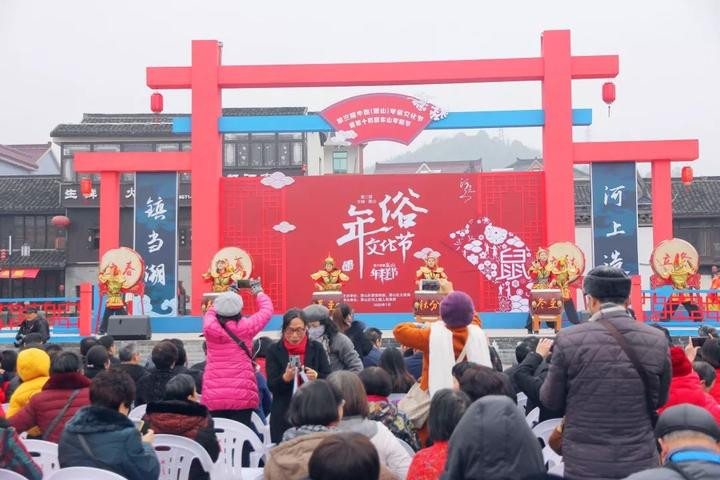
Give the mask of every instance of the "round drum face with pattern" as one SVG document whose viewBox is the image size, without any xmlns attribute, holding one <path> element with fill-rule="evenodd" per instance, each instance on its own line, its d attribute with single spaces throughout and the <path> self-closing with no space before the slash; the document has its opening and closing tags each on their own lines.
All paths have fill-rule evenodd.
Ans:
<svg viewBox="0 0 720 480">
<path fill-rule="evenodd" d="M 130 289 L 143 279 L 144 271 L 144 263 L 141 256 L 134 250 L 127 247 L 120 247 L 120 248 L 108 250 L 102 257 L 99 268 L 101 274 L 110 266 L 116 266 L 125 278 L 123 285 L 123 289 Z"/>
<path fill-rule="evenodd" d="M 557 242 L 549 246 L 549 260 L 553 263 L 560 259 L 567 258 L 570 272 L 571 271 L 569 283 L 573 282 L 583 275 L 585 268 L 585 256 L 581 249 L 576 245 L 570 242 Z"/>
<path fill-rule="evenodd" d="M 209 271 L 214 272 L 217 267 L 217 262 L 221 260 L 225 261 L 226 265 L 232 268 L 234 273 L 242 280 L 250 278 L 253 267 L 253 261 L 249 254 L 243 249 L 236 247 L 225 247 L 217 252 L 212 259 L 210 266 Z"/>
<path fill-rule="evenodd" d="M 663 241 L 654 249 L 650 259 L 650 264 L 652 269 L 656 274 L 661 275 L 665 274 L 672 269 L 676 261 L 683 262 L 687 261 L 693 274 L 698 272 L 699 256 L 697 250 L 688 242 L 682 239 L 676 238 L 667 240 Z"/>
</svg>

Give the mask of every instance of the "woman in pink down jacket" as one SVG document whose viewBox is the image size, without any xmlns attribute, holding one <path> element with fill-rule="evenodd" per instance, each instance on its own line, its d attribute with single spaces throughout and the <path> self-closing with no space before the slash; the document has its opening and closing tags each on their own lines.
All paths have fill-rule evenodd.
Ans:
<svg viewBox="0 0 720 480">
<path fill-rule="evenodd" d="M 202 403 L 208 407 L 212 416 L 232 419 L 251 426 L 251 412 L 259 406 L 259 396 L 254 367 L 251 358 L 251 350 L 254 336 L 264 328 L 270 320 L 273 312 L 272 300 L 263 292 L 259 282 L 252 282 L 252 293 L 257 295 L 258 312 L 244 319 L 240 315 L 243 305 L 242 297 L 231 291 L 223 293 L 216 298 L 213 306 L 205 314 L 203 320 L 203 331 L 207 346 L 207 362 L 203 378 Z"/>
</svg>

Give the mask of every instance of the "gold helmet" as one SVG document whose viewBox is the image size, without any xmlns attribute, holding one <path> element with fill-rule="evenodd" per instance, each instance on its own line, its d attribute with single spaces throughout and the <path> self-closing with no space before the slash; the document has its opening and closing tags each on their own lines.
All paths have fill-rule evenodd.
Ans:
<svg viewBox="0 0 720 480">
<path fill-rule="evenodd" d="M 325 264 L 330 264 L 335 265 L 335 261 L 333 257 L 330 256 L 330 254 L 328 254 L 324 261 Z"/>
</svg>

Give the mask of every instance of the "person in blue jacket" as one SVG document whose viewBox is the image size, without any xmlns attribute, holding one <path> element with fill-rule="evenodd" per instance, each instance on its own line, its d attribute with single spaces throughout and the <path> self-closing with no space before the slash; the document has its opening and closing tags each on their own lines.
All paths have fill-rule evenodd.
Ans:
<svg viewBox="0 0 720 480">
<path fill-rule="evenodd" d="M 135 383 L 127 373 L 120 370 L 111 369 L 100 372 L 90 383 L 90 405 L 79 410 L 65 425 L 58 447 L 58 455 L 61 468 L 81 466 L 98 468 L 112 471 L 130 480 L 152 480 L 159 478 L 160 468 L 158 459 L 151 444 L 154 439 L 154 433 L 151 429 L 143 437 L 135 424 L 126 416 L 135 398 Z"/>
</svg>

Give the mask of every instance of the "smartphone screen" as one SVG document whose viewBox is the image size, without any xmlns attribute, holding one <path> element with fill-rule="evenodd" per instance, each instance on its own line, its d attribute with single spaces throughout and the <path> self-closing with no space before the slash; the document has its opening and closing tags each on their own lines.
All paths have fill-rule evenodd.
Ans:
<svg viewBox="0 0 720 480">
<path fill-rule="evenodd" d="M 292 366 L 296 368 L 300 368 L 301 364 L 299 355 L 290 355 L 289 358 L 289 362 Z"/>
<path fill-rule="evenodd" d="M 702 347 L 708 337 L 693 337 L 691 338 L 692 344 L 693 346 L 698 347 Z"/>
<path fill-rule="evenodd" d="M 137 420 L 135 423 L 136 428 L 141 432 L 142 432 L 144 425 L 144 421 L 142 420 Z"/>
</svg>

